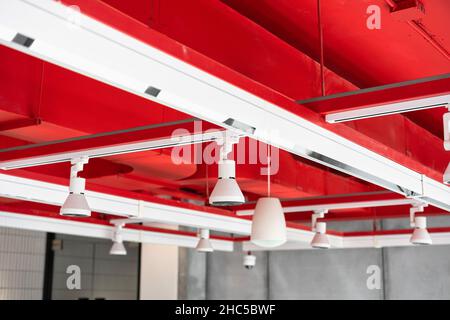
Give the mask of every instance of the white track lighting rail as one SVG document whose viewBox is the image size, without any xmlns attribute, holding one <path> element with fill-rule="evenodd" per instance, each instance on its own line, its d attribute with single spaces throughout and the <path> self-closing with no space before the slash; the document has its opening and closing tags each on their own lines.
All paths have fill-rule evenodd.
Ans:
<svg viewBox="0 0 450 320">
<path fill-rule="evenodd" d="M 55 154 L 51 155 L 32 157 L 24 159 L 0 162 L 0 169 L 7 170 L 23 168 L 65 162 L 69 162 L 73 159 L 81 158 L 85 157 L 92 158 L 104 157 L 129 153 L 146 151 L 172 147 L 196 144 L 214 141 L 221 141 L 226 133 L 223 131 L 218 130 L 209 132 L 199 133 L 160 139 L 146 141 L 134 143 L 130 143 L 113 146 L 94 148 L 72 152 Z"/>
<path fill-rule="evenodd" d="M 326 115 L 326 121 L 330 123 L 336 123 L 359 120 L 370 118 L 402 113 L 422 110 L 440 107 L 447 107 L 450 103 L 450 95 L 447 94 L 438 96 L 406 101 L 370 107 L 367 107 L 360 109 L 331 113 Z"/>
<path fill-rule="evenodd" d="M 406 196 L 416 196 L 445 210 L 450 210 L 450 188 L 429 186 L 421 174 L 365 148 L 299 116 L 191 65 L 86 15 L 81 12 L 76 26 L 70 23 L 70 13 L 61 2 L 46 0 L 39 1 L 21 0 L 0 1 L 0 43 L 12 48 L 90 77 L 220 126 L 238 131 L 282 149 L 373 183 Z M 279 96 L 286 106 L 297 104 Z"/>
<path fill-rule="evenodd" d="M 284 213 L 307 212 L 313 212 L 317 213 L 324 212 L 330 210 L 350 209 L 359 208 L 381 207 L 388 206 L 410 205 L 418 203 L 418 201 L 414 199 L 394 199 L 392 200 L 386 200 L 364 201 L 355 202 L 339 203 L 334 203 L 315 205 L 301 206 L 283 207 Z M 235 212 L 239 216 L 244 216 L 253 215 L 254 210 L 239 210 Z"/>
</svg>

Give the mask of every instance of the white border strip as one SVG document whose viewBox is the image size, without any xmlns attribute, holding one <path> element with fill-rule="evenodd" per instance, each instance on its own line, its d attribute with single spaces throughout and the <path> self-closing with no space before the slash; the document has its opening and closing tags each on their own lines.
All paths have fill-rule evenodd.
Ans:
<svg viewBox="0 0 450 320">
<path fill-rule="evenodd" d="M 38 231 L 73 235 L 87 237 L 107 239 L 112 239 L 114 231 L 114 227 L 110 226 L 99 225 L 91 223 L 73 221 L 54 218 L 34 216 L 22 214 L 0 211 L 0 226 L 4 227 Z M 190 248 L 195 248 L 198 242 L 198 238 L 194 236 L 180 235 L 161 232 L 129 229 L 125 228 L 122 232 L 124 241 L 166 245 L 171 245 Z M 230 252 L 234 250 L 234 243 L 231 241 L 211 239 L 212 247 L 218 251 L 225 251 Z"/>
</svg>

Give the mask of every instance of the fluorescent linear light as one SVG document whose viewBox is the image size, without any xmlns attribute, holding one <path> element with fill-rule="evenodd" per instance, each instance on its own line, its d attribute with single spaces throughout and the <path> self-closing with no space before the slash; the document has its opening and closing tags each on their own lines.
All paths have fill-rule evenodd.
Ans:
<svg viewBox="0 0 450 320">
<path fill-rule="evenodd" d="M 422 110 L 439 107 L 447 107 L 450 102 L 450 95 L 443 95 L 420 99 L 401 102 L 365 108 L 334 113 L 326 114 L 326 121 L 330 123 L 335 123 L 351 121 L 364 119 L 402 113 Z"/>
<path fill-rule="evenodd" d="M 237 130 L 254 138 L 306 158 L 376 184 L 403 195 L 422 197 L 423 189 L 428 189 L 427 201 L 446 210 L 450 210 L 450 189 L 442 189 L 436 193 L 434 187 L 425 186 L 423 175 L 359 145 L 261 98 L 210 74 L 156 48 L 158 44 L 150 45 L 134 38 L 82 13 L 80 15 L 77 27 L 68 23 L 67 7 L 56 1 L 42 1 L 17 0 L 13 1 L 0 1 L 0 43 L 9 47 L 95 79 L 145 98 L 165 105 L 198 118 L 223 127 Z M 29 48 L 12 41 L 18 33 L 35 40 Z M 145 93 L 150 85 L 161 90 L 157 97 Z M 278 132 L 277 136 L 269 136 L 267 132 Z M 289 106 L 290 100 L 279 97 Z M 226 123 L 233 118 L 232 124 Z"/>
</svg>

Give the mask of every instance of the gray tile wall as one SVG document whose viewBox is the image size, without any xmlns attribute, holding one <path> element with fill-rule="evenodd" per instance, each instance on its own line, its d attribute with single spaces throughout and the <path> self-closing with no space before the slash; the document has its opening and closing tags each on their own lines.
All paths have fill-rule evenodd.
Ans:
<svg viewBox="0 0 450 320">
<path fill-rule="evenodd" d="M 104 298 L 110 300 L 136 300 L 138 293 L 138 262 L 139 246 L 136 244 L 125 243 L 128 254 L 125 256 L 110 256 L 109 251 L 111 247 L 111 241 L 99 239 L 84 238 L 65 235 L 57 235 L 57 239 L 63 239 L 63 250 L 55 252 L 54 268 L 53 289 L 52 298 L 58 300 L 71 300 L 83 298 L 95 299 L 98 298 Z M 81 272 L 81 290 L 68 290 L 66 282 L 69 275 L 66 272 L 68 266 L 75 265 L 80 266 Z"/>
<path fill-rule="evenodd" d="M 0 228 L 0 300 L 38 300 L 42 299 L 44 275 L 45 254 L 46 242 L 46 233 L 8 228 Z"/>
<path fill-rule="evenodd" d="M 215 252 L 207 255 L 206 270 L 203 263 L 199 264 L 190 260 L 186 278 L 195 281 L 196 294 L 186 298 L 201 299 L 202 284 L 206 299 L 375 299 L 450 299 L 450 245 L 433 245 L 435 246 L 415 247 L 348 249 L 283 251 L 264 253 L 258 253 L 257 264 L 253 270 L 246 270 L 242 265 L 243 254 Z M 367 279 L 371 276 L 367 272 L 367 268 L 374 265 L 381 269 L 381 289 L 370 290 L 367 286 Z M 344 223 L 330 223 L 330 228 L 342 230 L 371 230 L 371 223 L 365 222 Z M 394 219 L 383 221 L 383 229 L 409 228 L 408 219 Z M 450 216 L 429 218 L 428 225 L 433 227 L 450 225 Z M 189 250 L 190 259 L 198 259 L 193 250 Z M 204 285 L 200 280 L 203 272 L 206 279 Z"/>
</svg>

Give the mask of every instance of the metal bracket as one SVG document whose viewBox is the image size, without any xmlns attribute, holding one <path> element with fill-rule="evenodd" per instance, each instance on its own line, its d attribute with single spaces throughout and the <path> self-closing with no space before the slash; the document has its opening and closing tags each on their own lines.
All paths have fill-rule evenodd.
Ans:
<svg viewBox="0 0 450 320">
<path fill-rule="evenodd" d="M 444 148 L 446 151 L 450 151 L 450 104 L 447 105 L 448 111 L 448 112 L 444 114 L 443 118 L 444 126 Z"/>
<path fill-rule="evenodd" d="M 311 217 L 311 229 L 314 233 L 316 230 L 317 219 L 322 218 L 324 218 L 325 214 L 326 214 L 328 213 L 328 209 L 322 209 L 318 210 L 315 210 Z"/>
<path fill-rule="evenodd" d="M 122 231 L 125 226 L 125 223 L 123 222 L 111 222 L 115 225 L 115 229 L 113 233 L 112 240 L 117 242 L 121 242 L 123 241 L 122 236 Z"/>
<path fill-rule="evenodd" d="M 241 136 L 238 134 L 234 132 L 230 131 L 225 131 L 223 139 L 217 140 L 217 144 L 222 147 L 220 147 L 220 159 L 223 160 L 227 160 L 228 155 L 233 151 L 233 146 L 234 144 L 238 144 Z"/>
<path fill-rule="evenodd" d="M 87 156 L 86 157 L 82 157 L 73 159 L 71 161 L 71 175 L 70 173 L 71 178 L 75 178 L 77 177 L 79 172 L 83 171 L 84 165 L 88 163 L 89 159 Z"/>
<path fill-rule="evenodd" d="M 410 226 L 414 228 L 415 226 L 415 214 L 424 211 L 424 208 L 428 206 L 428 204 L 419 202 L 414 204 L 413 204 L 411 208 L 410 209 Z"/>
</svg>

